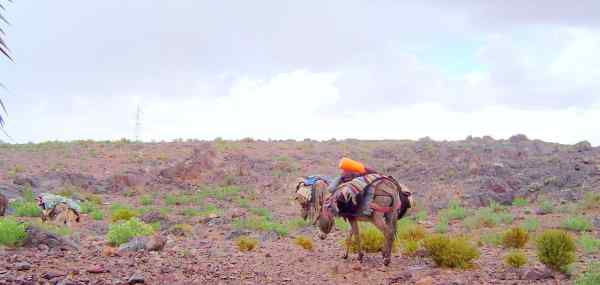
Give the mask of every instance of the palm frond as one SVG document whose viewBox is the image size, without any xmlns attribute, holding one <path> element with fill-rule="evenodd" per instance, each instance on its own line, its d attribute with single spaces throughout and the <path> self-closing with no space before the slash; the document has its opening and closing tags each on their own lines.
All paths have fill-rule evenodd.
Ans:
<svg viewBox="0 0 600 285">
<path fill-rule="evenodd" d="M 5 34 L 3 29 L 1 27 L 0 29 L 0 52 L 10 60 L 12 61 L 12 59 L 10 55 L 10 51 L 6 43 L 3 38 Z M 5 120 L 3 116 L 2 117 L 2 112 L 0 112 L 0 129 L 6 134 L 4 130 Z M 0 106 L 1 110 L 0 111 L 4 111 L 4 114 L 7 114 L 7 112 L 4 104 L 0 98 Z M 3 16 L 1 12 L 0 13 L 0 21 L 5 22 L 3 23 L 9 24 L 8 20 Z M 0 4 L 0 11 L 4 11 L 5 10 L 5 6 L 1 3 Z M 8 0 L 8 2 L 12 2 L 12 0 Z M 0 84 L 1 88 L 2 87 L 4 86 Z"/>
</svg>

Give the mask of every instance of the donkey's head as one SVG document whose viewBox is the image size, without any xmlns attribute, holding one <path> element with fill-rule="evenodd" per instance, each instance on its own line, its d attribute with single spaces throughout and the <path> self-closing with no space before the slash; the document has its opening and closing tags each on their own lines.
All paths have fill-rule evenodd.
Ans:
<svg viewBox="0 0 600 285">
<path fill-rule="evenodd" d="M 300 178 L 297 183 L 294 198 L 296 202 L 300 207 L 300 215 L 304 220 L 311 221 L 314 225 L 317 221 L 317 219 L 320 212 L 325 199 L 328 194 L 327 189 L 328 185 L 325 181 L 321 180 L 316 181 L 313 185 L 308 185 L 304 183 L 304 178 Z"/>
<path fill-rule="evenodd" d="M 337 201 L 333 197 L 329 197 L 324 203 L 322 208 L 317 219 L 318 224 L 319 228 L 324 235 L 320 235 L 323 240 L 326 236 L 326 235 L 330 233 L 333 228 L 335 224 L 335 218 L 339 213 L 339 209 L 337 205 Z"/>
</svg>

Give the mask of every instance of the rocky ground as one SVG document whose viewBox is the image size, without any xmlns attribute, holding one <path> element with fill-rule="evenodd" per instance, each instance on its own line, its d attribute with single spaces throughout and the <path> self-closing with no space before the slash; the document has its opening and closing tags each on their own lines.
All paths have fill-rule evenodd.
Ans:
<svg viewBox="0 0 600 285">
<path fill-rule="evenodd" d="M 337 161 L 343 156 L 349 156 L 397 178 L 413 191 L 419 203 L 410 214 L 427 213 L 418 222 L 430 232 L 434 232 L 438 211 L 447 207 L 450 200 L 457 200 L 468 209 L 486 206 L 492 200 L 507 206 L 517 224 L 528 218 L 538 218 L 542 228 L 558 228 L 561 220 L 573 213 L 570 209 L 582 200 L 585 192 L 600 191 L 600 149 L 583 142 L 573 145 L 562 145 L 527 139 L 524 135 L 516 135 L 507 140 L 495 140 L 488 137 L 452 142 L 438 142 L 426 138 L 418 141 L 361 141 L 353 140 L 318 142 L 312 141 L 181 141 L 165 143 L 97 142 L 87 141 L 16 145 L 0 144 L 0 192 L 13 200 L 22 198 L 25 191 L 63 193 L 82 200 L 92 195 L 102 201 L 100 208 L 104 217 L 98 220 L 85 213 L 80 223 L 56 236 L 49 243 L 48 236 L 33 240 L 20 248 L 0 248 L 0 284 L 384 284 L 570 284 L 574 281 L 564 274 L 549 271 L 537 261 L 533 243 L 526 246 L 529 263 L 520 270 L 506 268 L 502 260 L 507 251 L 501 247 L 479 243 L 481 256 L 470 270 L 455 270 L 439 268 L 424 255 L 404 256 L 399 252 L 395 254 L 389 267 L 384 267 L 380 254 L 368 254 L 362 263 L 354 258 L 343 260 L 340 242 L 346 234 L 338 229 L 324 241 L 319 239 L 317 229 L 304 225 L 292 226 L 291 221 L 298 221 L 298 207 L 292 202 L 293 184 L 298 176 L 312 174 L 335 175 Z M 160 228 L 154 236 L 120 249 L 107 246 L 106 234 L 111 223 L 111 207 L 116 204 L 129 205 L 139 210 L 141 219 L 150 222 L 160 221 Z M 266 214 L 264 208 L 273 220 L 286 225 L 286 233 L 240 227 L 238 221 Z M 452 234 L 468 233 L 475 243 L 484 233 L 500 230 L 508 225 L 467 231 L 462 220 L 450 222 L 448 231 Z M 241 235 L 250 235 L 260 241 L 256 250 L 240 253 L 234 241 Z M 587 262 L 599 259 L 599 253 L 579 252 L 574 275 L 582 270 Z M 589 233 L 599 238 L 600 222 L 598 208 L 580 213 L 595 222 Z M 539 200 L 543 197 L 558 209 L 552 214 L 538 216 Z M 314 250 L 306 250 L 293 243 L 297 235 L 313 238 Z M 204 195 L 201 202 L 173 201 L 184 196 Z M 528 205 L 520 207 L 508 206 L 518 197 L 527 199 Z M 220 195 L 210 191 L 223 188 L 236 190 Z M 37 225 L 39 218 L 17 218 Z"/>
</svg>

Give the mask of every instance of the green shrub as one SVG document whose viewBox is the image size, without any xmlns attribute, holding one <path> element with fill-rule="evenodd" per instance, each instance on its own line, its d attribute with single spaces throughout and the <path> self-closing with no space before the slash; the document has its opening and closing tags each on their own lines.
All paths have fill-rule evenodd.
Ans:
<svg viewBox="0 0 600 285">
<path fill-rule="evenodd" d="M 513 200 L 512 205 L 518 207 L 524 207 L 528 205 L 528 200 L 526 198 L 518 197 Z"/>
<path fill-rule="evenodd" d="M 92 194 L 85 194 L 84 196 L 85 200 L 95 204 L 97 205 L 101 205 L 102 203 L 102 198 L 100 196 Z"/>
<path fill-rule="evenodd" d="M 530 232 L 536 231 L 539 228 L 540 224 L 539 220 L 535 218 L 527 218 L 521 223 L 521 227 L 529 231 Z"/>
<path fill-rule="evenodd" d="M 517 250 L 513 250 L 506 255 L 504 259 L 506 265 L 515 268 L 519 268 L 526 264 L 528 260 L 527 256 L 521 251 Z"/>
<path fill-rule="evenodd" d="M 265 218 L 268 220 L 272 220 L 272 218 L 273 218 L 271 213 L 268 209 L 264 208 L 250 208 L 249 211 L 254 214 Z"/>
<path fill-rule="evenodd" d="M 149 195 L 144 195 L 139 198 L 139 203 L 144 206 L 148 206 L 153 204 L 153 197 L 152 197 Z"/>
<path fill-rule="evenodd" d="M 38 217 L 40 216 L 42 211 L 41 210 L 35 202 L 28 202 L 21 200 L 11 203 L 11 207 L 14 208 L 15 212 L 15 216 L 22 217 Z"/>
<path fill-rule="evenodd" d="M 80 204 L 81 208 L 81 212 L 87 214 L 91 213 L 98 210 L 98 205 L 90 201 L 85 201 Z"/>
<path fill-rule="evenodd" d="M 307 250 L 313 250 L 313 242 L 311 238 L 304 236 L 299 236 L 295 238 L 294 243 Z"/>
<path fill-rule="evenodd" d="M 539 209 L 538 213 L 543 215 L 546 214 L 554 213 L 555 211 L 555 206 L 549 200 L 545 199 L 541 199 L 539 202 Z"/>
<path fill-rule="evenodd" d="M 537 254 L 539 260 L 548 267 L 555 270 L 562 270 L 567 266 L 575 261 L 575 243 L 572 237 L 566 231 L 550 229 L 543 232 L 536 240 Z"/>
<path fill-rule="evenodd" d="M 420 243 L 420 241 L 414 240 L 404 240 L 402 243 L 402 254 L 408 256 L 412 256 L 415 254 L 419 247 Z"/>
<path fill-rule="evenodd" d="M 200 215 L 200 211 L 196 209 L 192 208 L 183 208 L 185 209 L 181 210 L 180 214 L 184 216 L 191 217 L 199 216 Z"/>
<path fill-rule="evenodd" d="M 109 230 L 107 234 L 107 239 L 109 243 L 114 246 L 117 246 L 127 242 L 132 238 L 137 237 L 143 236 L 147 236 L 151 235 L 154 231 L 152 227 L 147 224 L 142 222 L 136 218 L 133 218 L 128 220 L 109 225 Z"/>
<path fill-rule="evenodd" d="M 575 281 L 575 285 L 596 285 L 600 284 L 600 262 L 596 262 L 594 263 L 590 263 L 585 273 L 581 276 Z"/>
<path fill-rule="evenodd" d="M 32 186 L 29 184 L 28 183 L 25 187 L 25 188 L 22 195 L 25 202 L 35 202 L 35 199 L 34 194 L 32 190 Z"/>
<path fill-rule="evenodd" d="M 300 218 L 295 218 L 288 220 L 286 224 L 290 229 L 291 230 L 296 230 L 302 228 L 304 228 L 310 226 L 310 222 Z"/>
<path fill-rule="evenodd" d="M 498 211 L 493 208 L 489 207 L 484 207 L 486 208 L 481 208 L 472 215 L 466 218 L 464 224 L 468 229 L 472 229 L 482 227 L 493 227 L 503 223 L 504 224 L 512 224 L 514 217 L 510 212 L 506 211 L 502 208 L 504 210 Z"/>
<path fill-rule="evenodd" d="M 201 199 L 208 197 L 223 201 L 231 201 L 236 198 L 240 196 L 241 190 L 238 186 L 226 186 L 224 187 L 216 187 L 204 189 L 200 189 L 196 196 Z"/>
<path fill-rule="evenodd" d="M 111 217 L 112 222 L 115 222 L 123 220 L 129 220 L 137 216 L 137 214 L 134 210 L 125 207 L 121 208 L 120 207 L 112 210 Z"/>
<path fill-rule="evenodd" d="M 585 233 L 577 240 L 577 241 L 579 245 L 585 253 L 592 253 L 597 252 L 600 248 L 600 239 L 595 239 L 592 235 Z"/>
<path fill-rule="evenodd" d="M 455 200 L 451 200 L 453 201 L 450 201 L 446 213 L 449 220 L 461 220 L 465 218 L 465 208 L 461 207 L 459 202 Z"/>
<path fill-rule="evenodd" d="M 339 218 L 335 218 L 335 227 L 341 231 L 346 232 L 348 232 L 350 228 L 350 225 L 345 219 L 341 218 L 337 217 Z"/>
<path fill-rule="evenodd" d="M 370 253 L 380 252 L 383 248 L 385 243 L 385 239 L 383 233 L 378 230 L 375 226 L 369 223 L 363 223 L 361 222 L 359 226 L 360 230 L 359 232 L 360 236 L 361 244 L 363 251 Z M 350 244 L 346 244 L 347 247 L 348 245 L 351 253 L 357 253 L 358 248 L 354 238 Z M 397 249 L 397 243 L 394 243 L 392 250 L 395 252 Z M 343 241 L 345 244 L 346 240 Z"/>
<path fill-rule="evenodd" d="M 498 246 L 502 243 L 503 239 L 503 235 L 497 232 L 487 232 L 489 233 L 485 233 L 480 236 L 480 241 L 484 244 L 490 246 Z"/>
<path fill-rule="evenodd" d="M 90 213 L 91 217 L 95 220 L 102 220 L 104 217 L 104 215 L 102 211 L 98 210 L 95 210 Z"/>
<path fill-rule="evenodd" d="M 438 217 L 438 221 L 435 225 L 435 232 L 443 234 L 448 232 L 449 223 L 448 218 L 446 215 L 441 215 Z"/>
<path fill-rule="evenodd" d="M 408 225 L 399 226 L 397 229 L 397 234 L 396 234 L 398 239 L 408 241 L 419 241 L 425 238 L 427 233 L 423 227 L 415 224 L 406 224 Z"/>
<path fill-rule="evenodd" d="M 502 241 L 503 246 L 507 248 L 523 248 L 527 242 L 529 237 L 528 234 L 527 230 L 520 228 L 516 227 L 518 228 L 512 228 L 508 230 L 503 234 Z"/>
<path fill-rule="evenodd" d="M 474 246 L 464 237 L 455 237 L 453 238 L 443 235 L 436 234 L 429 237 L 424 240 L 423 245 L 424 247 L 437 265 L 442 267 L 457 268 L 468 268 L 472 266 L 472 260 L 479 258 L 479 250 Z"/>
<path fill-rule="evenodd" d="M 236 246 L 237 244 L 239 250 L 242 251 L 251 251 L 255 249 L 258 245 L 258 240 L 246 236 L 242 236 L 236 240 Z"/>
<path fill-rule="evenodd" d="M 9 217 L 5 218 L 0 218 L 0 245 L 13 247 L 14 246 L 19 246 L 27 236 L 25 229 L 26 228 L 25 224 L 17 222 L 14 218 Z"/>
<path fill-rule="evenodd" d="M 265 231 L 272 231 L 276 233 L 280 236 L 287 236 L 289 233 L 289 229 L 286 225 L 276 222 L 267 219 L 263 217 L 255 217 L 251 218 L 246 218 L 242 219 L 234 220 L 232 224 L 234 228 L 254 230 Z"/>
<path fill-rule="evenodd" d="M 501 212 L 505 211 L 505 207 L 496 201 L 491 200 L 489 206 L 487 207 L 493 210 L 491 211 L 497 212 Z"/>
<path fill-rule="evenodd" d="M 568 230 L 577 231 L 586 231 L 590 230 L 592 226 L 592 222 L 587 218 L 584 216 L 572 216 L 574 217 L 569 217 L 564 220 L 561 224 L 561 227 Z"/>
<path fill-rule="evenodd" d="M 170 229 L 170 233 L 179 236 L 189 236 L 191 235 L 193 231 L 193 227 L 191 225 L 187 224 L 176 224 Z M 160 229 L 160 224 L 158 226 Z"/>
<path fill-rule="evenodd" d="M 34 224 L 33 225 L 46 231 L 54 234 L 60 236 L 67 236 L 71 234 L 72 232 L 70 228 L 66 226 L 53 224 L 54 223 L 45 223 L 37 221 L 36 221 L 32 223 Z"/>
<path fill-rule="evenodd" d="M 600 208 L 600 193 L 592 192 L 586 192 L 584 195 L 583 199 L 580 203 L 581 208 L 585 210 L 589 210 L 597 208 Z"/>
<path fill-rule="evenodd" d="M 420 221 L 426 220 L 428 216 L 428 214 L 426 210 L 422 210 L 418 212 L 417 212 L 414 217 L 415 221 L 419 222 Z"/>
</svg>

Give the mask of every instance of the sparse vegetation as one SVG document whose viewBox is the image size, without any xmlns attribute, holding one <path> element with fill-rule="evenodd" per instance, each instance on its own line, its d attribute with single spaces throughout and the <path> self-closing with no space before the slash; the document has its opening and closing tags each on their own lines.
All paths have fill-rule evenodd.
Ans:
<svg viewBox="0 0 600 285">
<path fill-rule="evenodd" d="M 588 265 L 586 272 L 582 275 L 575 281 L 575 285 L 596 285 L 600 284 L 600 262 L 593 262 Z"/>
<path fill-rule="evenodd" d="M 464 224 L 469 229 L 473 229 L 481 227 L 492 227 L 496 226 L 500 224 L 511 224 L 514 218 L 512 214 L 503 208 L 484 207 L 479 209 L 474 213 L 465 219 Z"/>
<path fill-rule="evenodd" d="M 587 218 L 584 216 L 575 216 L 571 217 L 568 217 L 562 221 L 561 226 L 564 229 L 575 231 L 586 231 L 590 230 L 592 226 L 592 222 Z"/>
<path fill-rule="evenodd" d="M 335 218 L 335 225 L 337 229 L 344 232 L 348 232 L 350 228 L 350 224 L 344 219 L 342 218 L 337 217 L 339 218 Z"/>
<path fill-rule="evenodd" d="M 515 268 L 519 268 L 526 264 L 528 260 L 527 256 L 521 251 L 519 250 L 513 250 L 506 255 L 504 259 L 506 265 Z"/>
<path fill-rule="evenodd" d="M 251 218 L 246 218 L 242 219 L 234 220 L 232 224 L 234 228 L 253 230 L 266 231 L 271 231 L 276 233 L 280 236 L 285 236 L 289 234 L 289 228 L 285 225 L 268 219 L 264 217 L 253 217 Z"/>
<path fill-rule="evenodd" d="M 498 246 L 502 244 L 503 237 L 501 233 L 495 232 L 489 232 L 482 234 L 480 237 L 480 242 L 486 245 L 491 246 Z"/>
<path fill-rule="evenodd" d="M 528 200 L 526 198 L 518 197 L 513 200 L 512 205 L 518 207 L 524 207 L 528 205 Z"/>
<path fill-rule="evenodd" d="M 15 216 L 22 217 L 39 217 L 41 214 L 41 210 L 37 205 L 35 202 L 28 202 L 23 200 L 19 200 L 12 203 L 11 202 L 11 207 L 14 208 L 15 212 Z"/>
<path fill-rule="evenodd" d="M 538 207 L 539 208 L 538 213 L 543 215 L 548 214 L 554 213 L 555 211 L 555 207 L 553 203 L 552 203 L 548 200 L 544 198 L 540 199 Z"/>
<path fill-rule="evenodd" d="M 103 212 L 99 210 L 95 210 L 91 212 L 90 215 L 93 219 L 98 221 L 99 220 L 103 220 L 104 216 Z"/>
<path fill-rule="evenodd" d="M 463 220 L 465 217 L 465 210 L 462 206 L 461 208 L 459 201 L 455 200 L 451 200 L 446 211 L 446 215 L 449 220 Z"/>
<path fill-rule="evenodd" d="M 457 268 L 468 268 L 472 266 L 472 261 L 479 258 L 479 250 L 464 237 L 449 237 L 445 235 L 435 234 L 430 237 L 425 239 L 423 243 L 424 247 L 437 265 L 442 267 Z"/>
<path fill-rule="evenodd" d="M 126 221 L 138 216 L 138 213 L 131 209 L 122 205 L 114 204 L 111 210 L 111 218 L 112 222 L 115 222 L 123 220 Z"/>
<path fill-rule="evenodd" d="M 258 245 L 258 240 L 255 239 L 250 237 L 244 236 L 242 236 L 236 240 L 236 244 L 239 250 L 245 252 L 254 250 Z"/>
<path fill-rule="evenodd" d="M 598 252 L 600 249 L 600 239 L 596 239 L 591 235 L 587 233 L 585 233 L 581 235 L 577 241 L 578 244 L 583 251 L 588 254 Z"/>
<path fill-rule="evenodd" d="M 147 224 L 142 222 L 136 218 L 131 218 L 131 219 L 113 224 L 109 225 L 109 230 L 107 236 L 108 243 L 114 246 L 117 246 L 127 242 L 134 237 L 147 236 L 151 235 L 154 231 L 152 227 Z"/>
<path fill-rule="evenodd" d="M 580 203 L 580 207 L 585 210 L 590 210 L 600 208 L 600 193 L 598 192 L 586 192 L 581 202 Z"/>
<path fill-rule="evenodd" d="M 313 242 L 311 238 L 304 236 L 299 236 L 295 238 L 294 243 L 303 248 L 307 250 L 313 250 Z"/>
<path fill-rule="evenodd" d="M 535 218 L 527 218 L 521 223 L 521 227 L 529 231 L 529 232 L 533 232 L 537 230 L 539 228 L 540 224 L 539 220 Z"/>
<path fill-rule="evenodd" d="M 144 206 L 148 206 L 152 205 L 154 201 L 153 202 L 153 197 L 149 195 L 141 195 L 139 199 L 139 203 Z"/>
<path fill-rule="evenodd" d="M 575 261 L 575 243 L 572 237 L 566 231 L 550 229 L 543 232 L 536 241 L 537 252 L 538 260 L 553 270 L 559 270 L 563 271 L 567 266 Z"/>
<path fill-rule="evenodd" d="M 529 236 L 527 230 L 520 228 L 516 227 L 508 230 L 503 234 L 502 241 L 503 246 L 507 248 L 523 248 L 526 244 L 529 238 Z"/>
<path fill-rule="evenodd" d="M 441 214 L 439 215 L 438 216 L 438 221 L 435 225 L 435 232 L 438 233 L 443 234 L 448 232 L 449 222 L 448 218 L 445 214 Z"/>
<path fill-rule="evenodd" d="M 373 225 L 369 223 L 364 223 L 360 222 L 360 233 L 361 244 L 363 251 L 370 253 L 379 252 L 383 249 L 385 243 L 385 239 L 383 234 Z M 347 246 L 349 246 L 350 252 L 355 253 L 357 252 L 358 248 L 354 240 L 352 240 L 350 244 L 346 244 L 345 238 L 342 242 Z M 395 252 L 397 251 L 398 243 L 394 243 L 393 246 L 392 251 Z"/>
<path fill-rule="evenodd" d="M 26 228 L 25 224 L 19 222 L 14 219 L 15 218 L 9 217 L 4 218 L 3 216 L 0 220 L 0 245 L 12 247 L 20 245 L 27 236 L 25 229 Z"/>
</svg>

